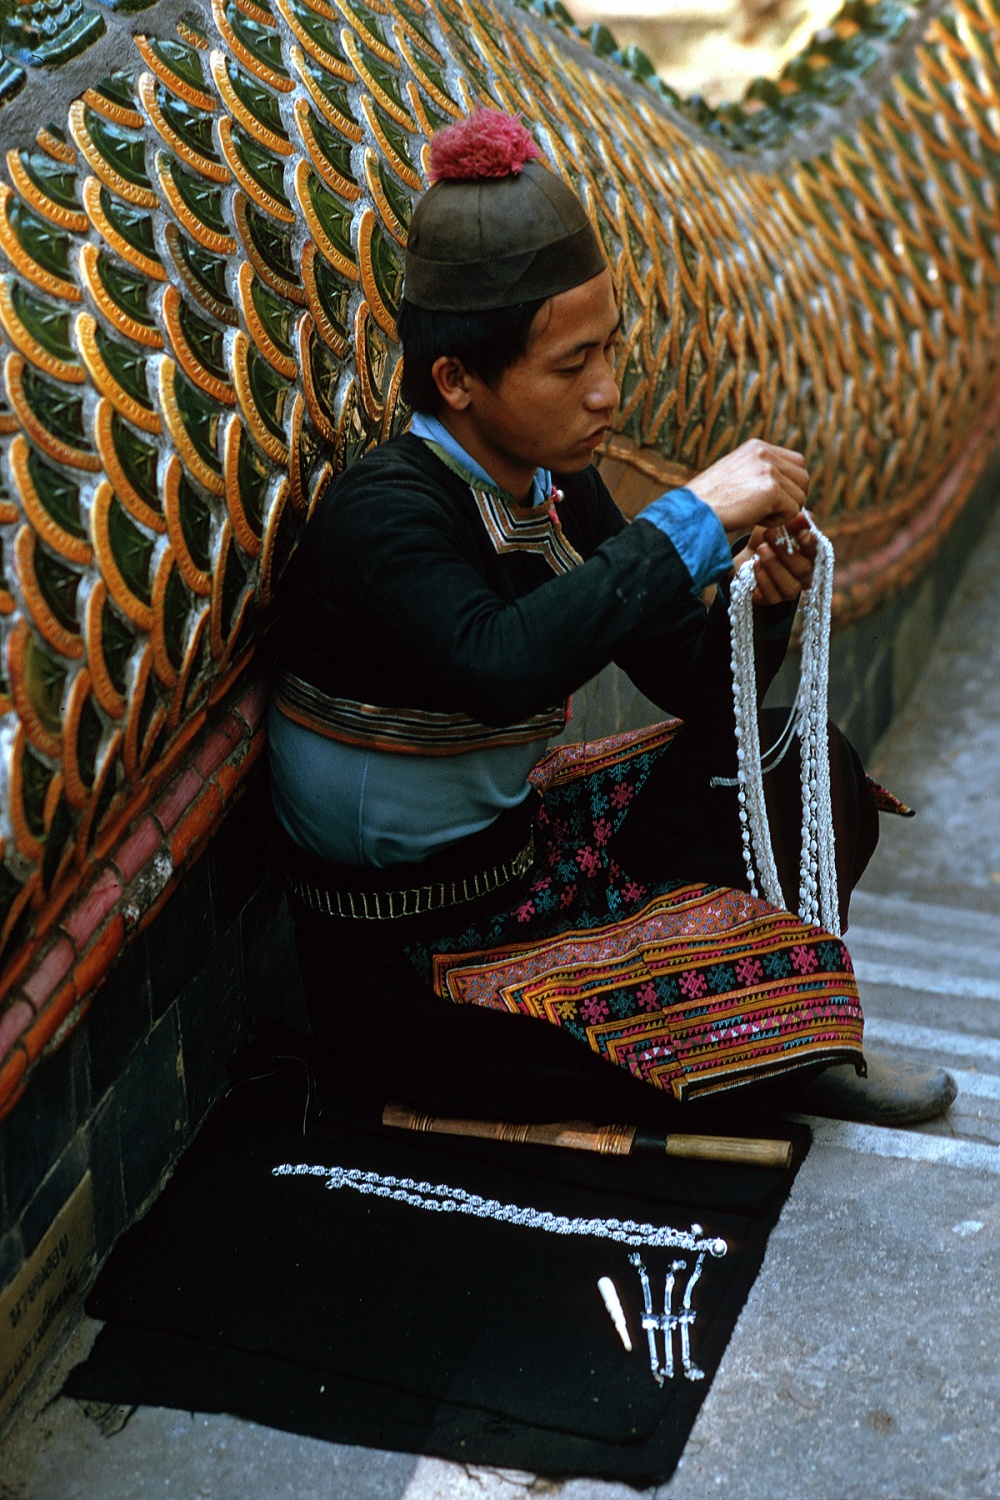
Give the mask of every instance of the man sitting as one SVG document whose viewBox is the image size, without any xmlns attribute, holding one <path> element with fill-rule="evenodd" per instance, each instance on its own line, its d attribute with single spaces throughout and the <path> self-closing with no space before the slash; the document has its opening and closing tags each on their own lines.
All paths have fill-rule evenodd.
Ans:
<svg viewBox="0 0 1000 1500">
<path fill-rule="evenodd" d="M 411 427 L 344 472 L 319 500 L 283 583 L 279 677 L 269 723 L 273 793 L 313 1033 L 340 1089 L 360 1098 L 528 1119 L 573 1114 L 648 1121 L 739 1088 L 747 1102 L 770 1080 L 798 1085 L 798 1105 L 864 1119 L 916 1120 L 941 1112 L 955 1094 L 947 1073 L 883 1065 L 862 1079 L 862 1018 L 848 952 L 838 938 L 750 895 L 732 785 L 736 762 L 726 592 L 735 562 L 755 560 L 755 651 L 761 696 L 784 658 L 799 593 L 811 583 L 817 546 L 804 512 L 809 477 L 800 454 L 759 441 L 747 443 L 625 524 L 591 461 L 614 421 L 620 321 L 611 274 L 583 206 L 564 182 L 541 165 L 531 135 L 509 117 L 482 112 L 434 139 L 431 187 L 417 206 L 410 231 L 399 332 L 405 355 L 403 397 L 415 412 Z M 545 755 L 547 741 L 563 729 L 568 697 L 612 661 L 677 722 Z M 831 777 L 842 927 L 852 889 L 878 842 L 874 796 L 852 747 L 831 728 Z M 767 777 L 766 794 L 781 885 L 794 911 L 801 811 L 794 753 Z M 701 595 L 723 584 L 709 608 Z"/>
</svg>

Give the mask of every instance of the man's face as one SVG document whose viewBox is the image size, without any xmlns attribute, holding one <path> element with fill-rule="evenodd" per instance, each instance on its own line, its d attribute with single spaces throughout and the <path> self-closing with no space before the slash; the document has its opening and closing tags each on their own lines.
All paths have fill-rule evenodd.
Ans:
<svg viewBox="0 0 1000 1500">
<path fill-rule="evenodd" d="M 468 377 L 469 406 L 466 411 L 481 445 L 492 449 L 509 462 L 567 472 L 581 471 L 592 461 L 594 450 L 606 436 L 620 397 L 614 376 L 620 321 L 609 270 L 591 280 L 549 299 L 536 314 L 525 354 L 507 370 L 492 389 L 477 377 Z"/>
</svg>

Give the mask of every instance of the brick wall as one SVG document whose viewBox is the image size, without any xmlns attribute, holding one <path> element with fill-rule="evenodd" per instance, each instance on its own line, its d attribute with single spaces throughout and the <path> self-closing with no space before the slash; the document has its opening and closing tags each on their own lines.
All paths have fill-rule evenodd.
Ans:
<svg viewBox="0 0 1000 1500">
<path fill-rule="evenodd" d="M 71 1037 L 35 1071 L 22 1098 L 0 1128 L 0 1290 L 13 1279 L 89 1166 L 93 1180 L 98 1260 L 103 1259 L 126 1225 L 139 1216 L 225 1084 L 225 1066 L 247 1017 L 258 1010 L 294 1016 L 300 989 L 287 912 L 267 868 L 265 771 L 260 764 L 206 852 L 186 874 L 158 917 L 132 941 Z"/>
</svg>

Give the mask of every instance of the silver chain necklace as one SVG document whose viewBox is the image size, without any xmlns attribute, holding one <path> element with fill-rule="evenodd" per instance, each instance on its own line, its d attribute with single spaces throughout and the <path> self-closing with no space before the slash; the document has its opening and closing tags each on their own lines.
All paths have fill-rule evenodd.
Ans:
<svg viewBox="0 0 1000 1500">
<path fill-rule="evenodd" d="M 427 1211 L 464 1214 L 555 1234 L 588 1236 L 634 1246 L 681 1249 L 720 1258 L 727 1253 L 727 1242 L 720 1238 L 704 1238 L 701 1226 L 694 1223 L 688 1232 L 625 1219 L 569 1217 L 531 1208 L 502 1203 L 446 1184 L 437 1184 L 357 1169 L 303 1164 L 283 1164 L 272 1169 L 273 1177 L 302 1176 L 323 1179 L 328 1190 L 347 1189 L 404 1203 Z"/>
<path fill-rule="evenodd" d="M 840 936 L 831 794 L 827 714 L 834 559 L 832 544 L 809 519 L 818 547 L 812 586 L 804 594 L 800 682 L 790 721 L 798 730 L 801 754 L 802 826 L 799 896 L 799 914 L 802 920 Z M 779 908 L 785 905 L 774 857 L 763 790 L 763 760 L 771 757 L 769 769 L 777 762 L 772 751 L 762 758 L 759 735 L 752 602 L 756 579 L 752 560 L 745 563 L 731 583 L 730 606 L 734 707 L 737 747 L 737 778 L 742 850 L 753 896 L 759 896 L 758 879 L 766 900 Z"/>
</svg>

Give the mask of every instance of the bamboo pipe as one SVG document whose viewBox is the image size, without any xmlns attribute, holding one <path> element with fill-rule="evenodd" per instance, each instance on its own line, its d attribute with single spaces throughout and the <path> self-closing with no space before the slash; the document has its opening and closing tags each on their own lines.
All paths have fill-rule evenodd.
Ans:
<svg viewBox="0 0 1000 1500">
<path fill-rule="evenodd" d="M 385 1105 L 381 1122 L 388 1127 L 522 1144 L 542 1145 L 614 1155 L 665 1156 L 784 1169 L 791 1165 L 792 1143 L 783 1140 L 654 1132 L 631 1126 L 612 1124 L 601 1126 L 579 1121 L 545 1124 L 530 1124 L 439 1118 L 393 1104 Z"/>
</svg>

